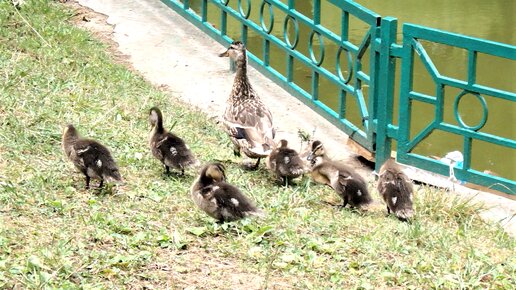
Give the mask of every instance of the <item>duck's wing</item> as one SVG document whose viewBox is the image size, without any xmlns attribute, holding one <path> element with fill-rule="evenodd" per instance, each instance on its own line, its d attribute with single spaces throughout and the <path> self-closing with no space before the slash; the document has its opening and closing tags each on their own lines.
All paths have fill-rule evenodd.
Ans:
<svg viewBox="0 0 516 290">
<path fill-rule="evenodd" d="M 248 197 L 247 197 L 236 187 L 230 184 L 224 182 L 220 182 L 216 184 L 216 190 L 212 191 L 213 196 L 216 200 L 219 207 L 224 209 L 232 216 L 241 218 L 247 215 L 252 212 L 256 212 L 257 209 Z"/>
<path fill-rule="evenodd" d="M 238 139 L 244 138 L 248 140 L 249 143 L 256 144 L 269 144 L 272 149 L 273 144 L 272 141 L 274 138 L 275 132 L 273 125 L 272 115 L 268 108 L 259 100 L 254 99 L 245 101 L 236 106 L 228 106 L 224 115 L 224 121 L 229 133 Z"/>
<path fill-rule="evenodd" d="M 94 140 L 85 139 L 77 141 L 74 147 L 74 151 L 79 161 L 83 165 L 86 170 L 90 170 L 94 172 L 99 176 L 112 176 L 114 179 L 119 180 L 118 168 L 115 161 L 110 152 L 105 146 Z"/>
<path fill-rule="evenodd" d="M 305 171 L 304 164 L 299 155 L 295 150 L 287 148 L 288 149 L 282 149 L 278 155 L 277 162 L 278 166 L 277 166 L 279 170 L 282 175 L 301 175 Z"/>
<path fill-rule="evenodd" d="M 179 137 L 171 133 L 166 132 L 168 133 L 164 134 L 162 139 L 156 142 L 156 147 L 158 154 L 162 156 L 166 159 L 178 159 L 176 158 L 185 159 L 195 159 L 190 149 L 183 140 Z"/>
</svg>

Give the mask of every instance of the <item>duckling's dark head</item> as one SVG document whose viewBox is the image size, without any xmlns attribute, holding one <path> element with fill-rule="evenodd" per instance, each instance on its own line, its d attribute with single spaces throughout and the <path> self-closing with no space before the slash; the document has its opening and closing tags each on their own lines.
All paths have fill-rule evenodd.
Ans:
<svg viewBox="0 0 516 290">
<path fill-rule="evenodd" d="M 228 48 L 224 53 L 219 54 L 219 57 L 229 57 L 234 60 L 236 60 L 242 57 L 242 56 L 245 57 L 246 48 L 244 44 L 240 41 L 234 41 Z"/>
<path fill-rule="evenodd" d="M 71 124 L 69 124 L 65 126 L 63 130 L 63 138 L 76 137 L 78 137 L 78 132 L 75 127 Z"/>
<path fill-rule="evenodd" d="M 220 163 L 211 163 L 207 165 L 204 168 L 201 173 L 201 178 L 206 179 L 212 182 L 217 182 L 224 181 L 226 178 L 225 171 L 225 167 Z"/>
<path fill-rule="evenodd" d="M 287 148 L 288 144 L 288 141 L 284 139 L 283 139 L 281 140 L 280 141 L 280 148 Z"/>
<path fill-rule="evenodd" d="M 317 140 L 312 143 L 312 149 L 310 153 L 307 158 L 307 160 L 311 160 L 318 156 L 324 156 L 325 154 L 324 148 L 322 143 L 319 141 Z"/>
<path fill-rule="evenodd" d="M 149 123 L 150 123 L 152 127 L 158 127 L 158 129 L 162 129 L 163 128 L 162 119 L 163 119 L 162 114 L 159 108 L 155 107 L 153 107 L 150 109 L 149 116 Z"/>
</svg>

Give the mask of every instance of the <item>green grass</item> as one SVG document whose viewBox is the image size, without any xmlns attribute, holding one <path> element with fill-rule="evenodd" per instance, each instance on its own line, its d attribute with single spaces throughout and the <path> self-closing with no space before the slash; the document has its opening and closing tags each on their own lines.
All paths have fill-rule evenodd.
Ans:
<svg viewBox="0 0 516 290">
<path fill-rule="evenodd" d="M 481 207 L 432 188 L 419 187 L 415 199 L 417 212 L 415 220 L 408 225 L 388 216 L 381 205 L 366 214 L 333 208 L 322 201 L 338 202 L 338 198 L 329 189 L 311 183 L 307 177 L 288 189 L 274 185 L 273 178 L 263 168 L 255 173 L 241 170 L 224 133 L 204 115 L 152 86 L 117 62 L 108 54 L 108 47 L 69 23 L 73 12 L 50 1 L 31 1 L 19 12 L 50 45 L 46 45 L 24 21 L 7 1 L 0 1 L 0 191 L 0 288 L 167 288 L 182 288 L 194 285 L 201 288 L 290 288 L 413 288 L 488 288 L 509 289 L 515 282 L 515 242 L 497 226 L 485 223 L 478 216 Z M 219 225 L 195 207 L 188 193 L 194 174 L 181 178 L 163 176 L 162 167 L 152 157 L 147 146 L 147 110 L 154 105 L 160 106 L 165 113 L 167 127 L 177 122 L 173 130 L 184 138 L 204 163 L 214 159 L 226 160 L 229 181 L 243 189 L 269 215 L 263 220 L 249 220 Z M 60 147 L 61 129 L 65 123 L 74 123 L 83 135 L 100 140 L 110 148 L 118 162 L 125 181 L 123 185 L 103 190 L 85 190 L 83 178 L 64 157 Z M 374 196 L 378 199 L 374 184 L 369 184 Z"/>
</svg>

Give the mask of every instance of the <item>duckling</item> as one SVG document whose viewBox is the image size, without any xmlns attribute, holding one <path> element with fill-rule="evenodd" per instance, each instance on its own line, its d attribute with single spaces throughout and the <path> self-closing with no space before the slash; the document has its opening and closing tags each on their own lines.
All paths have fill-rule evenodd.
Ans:
<svg viewBox="0 0 516 290">
<path fill-rule="evenodd" d="M 227 50 L 219 55 L 221 57 L 229 57 L 236 62 L 236 74 L 232 88 L 223 117 L 225 130 L 229 136 L 234 146 L 234 155 L 239 157 L 242 151 L 248 158 L 257 159 L 255 164 L 246 165 L 247 169 L 254 170 L 258 168 L 261 158 L 265 158 L 270 154 L 274 144 L 273 140 L 275 135 L 275 130 L 273 126 L 273 119 L 270 111 L 257 94 L 252 87 L 247 75 L 247 64 L 246 47 L 241 41 L 236 41 L 231 44 Z"/>
<path fill-rule="evenodd" d="M 402 172 L 397 164 L 393 160 L 389 160 L 384 163 L 380 169 L 378 187 L 379 192 L 386 204 L 388 215 L 392 211 L 398 219 L 405 221 L 409 220 L 414 214 L 412 198 L 413 200 L 413 188 L 410 179 Z"/>
<path fill-rule="evenodd" d="M 153 156 L 163 163 L 167 174 L 170 174 L 170 167 L 180 170 L 182 176 L 183 174 L 186 167 L 198 165 L 198 162 L 188 147 L 182 139 L 163 128 L 163 117 L 161 111 L 156 107 L 150 108 L 149 118 L 149 122 L 152 128 L 149 139 L 149 143 Z"/>
<path fill-rule="evenodd" d="M 314 141 L 312 145 L 312 150 L 307 158 L 311 163 L 312 168 L 311 173 L 312 178 L 315 182 L 327 185 L 334 189 L 343 200 L 342 208 L 348 204 L 352 207 L 363 208 L 372 202 L 372 199 L 367 187 L 365 180 L 353 169 L 343 164 L 332 161 L 326 156 L 323 144 L 319 141 Z"/>
<path fill-rule="evenodd" d="M 193 184 L 191 188 L 191 194 L 192 198 L 198 207 L 219 222 L 232 221 L 238 220 L 250 216 L 263 216 L 263 212 L 256 207 L 249 198 L 244 195 L 238 188 L 226 182 L 225 167 L 219 163 L 210 163 L 203 168 L 198 178 Z"/>
<path fill-rule="evenodd" d="M 118 167 L 108 148 L 94 140 L 81 138 L 73 125 L 67 125 L 64 129 L 62 137 L 62 148 L 67 158 L 72 161 L 76 168 L 80 170 L 86 177 L 86 189 L 89 189 L 90 181 L 91 178 L 98 179 L 100 180 L 99 189 L 103 186 L 104 179 L 109 182 L 120 181 L 122 180 Z"/>
<path fill-rule="evenodd" d="M 288 147 L 288 140 L 282 139 L 279 147 L 274 148 L 270 155 L 266 159 L 267 163 L 267 167 L 275 174 L 278 180 L 284 184 L 291 181 L 291 180 L 300 176 L 305 172 L 304 162 L 301 159 L 298 153 L 294 150 Z"/>
</svg>

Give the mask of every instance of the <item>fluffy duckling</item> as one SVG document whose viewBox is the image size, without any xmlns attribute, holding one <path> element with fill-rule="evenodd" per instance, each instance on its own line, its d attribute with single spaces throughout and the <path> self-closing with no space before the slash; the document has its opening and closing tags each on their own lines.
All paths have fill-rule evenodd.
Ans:
<svg viewBox="0 0 516 290">
<path fill-rule="evenodd" d="M 89 189 L 90 179 L 92 178 L 100 180 L 99 188 L 103 186 L 104 179 L 109 182 L 120 181 L 122 180 L 118 167 L 108 148 L 94 140 L 81 138 L 73 125 L 67 125 L 64 129 L 62 137 L 62 148 L 67 158 L 72 161 L 76 168 L 80 170 L 86 177 L 86 188 Z"/>
<path fill-rule="evenodd" d="M 227 50 L 219 55 L 221 57 L 229 57 L 235 61 L 236 65 L 236 73 L 231 93 L 227 101 L 227 105 L 223 116 L 224 122 L 224 128 L 233 144 L 234 148 L 233 152 L 238 157 L 242 151 L 247 157 L 258 160 L 253 164 L 245 164 L 248 169 L 253 170 L 257 169 L 261 158 L 265 158 L 270 154 L 274 144 L 273 140 L 275 135 L 275 131 L 271 112 L 252 87 L 247 75 L 247 64 L 246 47 L 241 41 L 236 41 L 231 44 Z"/>
<path fill-rule="evenodd" d="M 334 189 L 343 200 L 342 208 L 348 204 L 352 207 L 363 208 L 372 202 L 372 199 L 367 187 L 365 180 L 355 171 L 351 168 L 341 163 L 331 161 L 326 155 L 323 145 L 320 141 L 314 141 L 312 145 L 312 150 L 307 158 L 311 163 L 312 168 L 311 173 L 312 178 L 315 182 L 327 185 Z"/>
<path fill-rule="evenodd" d="M 149 139 L 149 143 L 153 156 L 163 163 L 167 174 L 170 173 L 170 167 L 180 170 L 182 176 L 186 167 L 198 165 L 198 162 L 188 147 L 182 139 L 163 128 L 163 117 L 161 111 L 156 107 L 150 108 L 149 118 L 149 122 L 152 128 Z"/>
<path fill-rule="evenodd" d="M 210 216 L 221 222 L 238 220 L 250 216 L 263 216 L 262 211 L 257 208 L 248 197 L 247 197 L 236 187 L 226 182 L 225 167 L 219 163 L 210 163 L 203 168 L 198 178 L 193 184 L 191 188 L 191 194 L 192 198 L 198 207 L 204 211 Z"/>
<path fill-rule="evenodd" d="M 283 139 L 280 142 L 280 146 L 273 149 L 273 150 L 267 159 L 267 167 L 276 175 L 277 179 L 283 183 L 289 182 L 293 179 L 298 177 L 302 175 L 305 171 L 304 163 L 296 151 L 288 147 L 288 141 Z"/>
<path fill-rule="evenodd" d="M 410 179 L 404 174 L 396 163 L 392 160 L 389 160 L 384 163 L 380 169 L 379 177 L 378 190 L 386 204 L 388 215 L 392 211 L 398 219 L 405 221 L 409 220 L 414 214 L 412 198 L 413 200 L 413 188 Z"/>
</svg>

